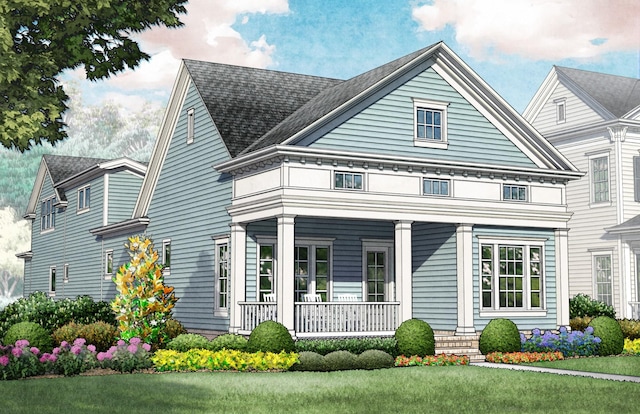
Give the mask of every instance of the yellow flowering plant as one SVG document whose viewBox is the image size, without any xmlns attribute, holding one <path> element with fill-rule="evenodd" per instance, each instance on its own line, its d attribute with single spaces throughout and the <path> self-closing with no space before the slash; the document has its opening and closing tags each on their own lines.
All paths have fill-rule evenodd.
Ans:
<svg viewBox="0 0 640 414">
<path fill-rule="evenodd" d="M 168 338 L 164 328 L 167 321 L 177 300 L 174 293 L 174 288 L 165 285 L 162 269 L 162 265 L 158 263 L 158 252 L 154 250 L 152 240 L 144 236 L 129 237 L 125 246 L 131 259 L 128 263 L 121 266 L 113 280 L 118 292 L 111 305 L 119 325 L 120 337 L 126 340 L 135 337 L 139 337 L 146 343 L 157 345 L 166 342 Z"/>
<path fill-rule="evenodd" d="M 264 352 L 249 353 L 241 351 L 224 349 L 219 351 L 213 351 L 202 349 L 192 349 L 186 352 L 164 349 L 155 352 L 152 361 L 157 371 L 197 371 L 204 370 L 217 371 L 221 370 L 248 371 L 286 370 L 298 362 L 298 354 L 283 352 L 278 353 Z"/>
</svg>

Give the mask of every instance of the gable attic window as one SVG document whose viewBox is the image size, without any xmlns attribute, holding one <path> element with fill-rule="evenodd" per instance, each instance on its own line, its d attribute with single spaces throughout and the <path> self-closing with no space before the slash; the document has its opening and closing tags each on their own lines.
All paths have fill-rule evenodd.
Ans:
<svg viewBox="0 0 640 414">
<path fill-rule="evenodd" d="M 448 104 L 442 102 L 419 100 L 414 100 L 414 146 L 447 149 L 447 110 Z"/>
<path fill-rule="evenodd" d="M 564 98 L 554 101 L 556 105 L 556 123 L 558 124 L 565 123 L 566 121 L 566 100 L 567 99 Z"/>
<path fill-rule="evenodd" d="M 55 211 L 56 197 L 52 196 L 45 199 L 41 201 L 41 232 L 50 230 L 54 230 L 55 226 Z"/>
<path fill-rule="evenodd" d="M 187 135 L 186 144 L 190 144 L 194 142 L 195 117 L 195 108 L 191 108 L 187 110 Z"/>
<path fill-rule="evenodd" d="M 78 213 L 84 212 L 89 210 L 90 204 L 90 186 L 86 186 L 79 189 L 77 195 L 77 209 Z"/>
</svg>

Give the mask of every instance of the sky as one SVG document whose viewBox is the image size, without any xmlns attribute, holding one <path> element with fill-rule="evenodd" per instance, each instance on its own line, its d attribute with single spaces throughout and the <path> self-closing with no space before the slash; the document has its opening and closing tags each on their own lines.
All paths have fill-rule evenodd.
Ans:
<svg viewBox="0 0 640 414">
<path fill-rule="evenodd" d="M 346 79 L 442 40 L 521 114 L 553 65 L 564 66 L 640 79 L 640 0 L 429 0 L 192 0 L 186 5 L 188 14 L 180 16 L 185 26 L 177 29 L 155 28 L 134 36 L 144 50 L 153 57 L 136 68 L 100 82 L 86 82 L 82 68 L 64 74 L 62 82 L 79 81 L 85 98 L 95 103 L 110 100 L 128 111 L 136 111 L 146 100 L 161 106 L 166 105 L 182 58 L 202 60 L 312 75 Z"/>
</svg>

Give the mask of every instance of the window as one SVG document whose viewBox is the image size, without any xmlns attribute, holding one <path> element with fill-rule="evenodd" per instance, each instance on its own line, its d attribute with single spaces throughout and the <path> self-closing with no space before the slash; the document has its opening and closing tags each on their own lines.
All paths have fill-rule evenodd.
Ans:
<svg viewBox="0 0 640 414">
<path fill-rule="evenodd" d="M 481 308 L 489 310 L 526 310 L 543 308 L 543 245 L 513 244 L 486 241 L 481 244 Z"/>
<path fill-rule="evenodd" d="M 113 250 L 109 250 L 105 252 L 105 279 L 109 280 L 112 278 L 113 272 Z"/>
<path fill-rule="evenodd" d="M 303 301 L 303 294 L 318 294 L 323 302 L 327 301 L 329 296 L 330 270 L 330 245 L 309 244 L 305 245 L 296 245 L 294 253 L 295 272 L 294 301 Z"/>
<path fill-rule="evenodd" d="M 428 195 L 449 196 L 450 180 L 432 179 L 423 179 L 423 194 Z"/>
<path fill-rule="evenodd" d="M 393 242 L 389 242 L 384 240 L 363 240 L 363 300 L 370 302 L 381 302 L 394 300 L 395 294 L 395 287 L 393 277 Z"/>
<path fill-rule="evenodd" d="M 51 296 L 55 296 L 56 288 L 56 268 L 55 266 L 51 266 L 49 270 L 49 295 Z"/>
<path fill-rule="evenodd" d="M 592 201 L 592 203 L 601 203 L 609 201 L 609 185 L 608 162 L 608 155 L 590 159 L 591 171 Z"/>
<path fill-rule="evenodd" d="M 162 243 L 162 258 L 163 272 L 167 275 L 170 271 L 171 261 L 171 240 L 169 239 L 165 239 Z"/>
<path fill-rule="evenodd" d="M 639 202 L 640 202 L 640 156 L 634 156 L 633 158 L 634 180 L 634 201 Z"/>
<path fill-rule="evenodd" d="M 527 201 L 527 187 L 520 185 L 509 185 L 505 184 L 503 187 L 503 200 L 520 201 Z"/>
<path fill-rule="evenodd" d="M 216 251 L 215 255 L 216 265 L 216 285 L 215 292 L 216 296 L 215 301 L 215 310 L 217 314 L 224 314 L 229 310 L 230 274 L 230 255 L 228 239 L 225 239 L 216 241 Z"/>
<path fill-rule="evenodd" d="M 52 196 L 42 201 L 41 206 L 41 231 L 52 230 L 55 228 L 55 211 L 56 197 Z"/>
<path fill-rule="evenodd" d="M 612 292 L 612 278 L 611 257 L 610 253 L 605 255 L 594 255 L 593 259 L 596 297 L 597 300 L 603 302 L 608 305 L 613 305 L 612 300 L 613 295 Z"/>
<path fill-rule="evenodd" d="M 194 143 L 195 118 L 195 112 L 194 108 L 190 108 L 187 112 L 187 138 L 186 143 L 189 144 Z"/>
<path fill-rule="evenodd" d="M 78 199 L 77 208 L 78 212 L 85 210 L 88 210 L 90 206 L 90 188 L 91 187 L 88 186 L 81 188 L 78 191 Z"/>
<path fill-rule="evenodd" d="M 363 175 L 358 173 L 335 172 L 335 189 L 342 189 L 363 190 Z"/>
<path fill-rule="evenodd" d="M 64 264 L 63 271 L 63 282 L 66 283 L 68 282 L 69 278 L 69 264 Z"/>
<path fill-rule="evenodd" d="M 443 148 L 447 148 L 447 104 L 442 102 L 414 100 L 414 145 L 426 147 Z"/>
<path fill-rule="evenodd" d="M 564 99 L 560 99 L 562 100 L 555 101 L 556 105 L 556 121 L 558 124 L 563 123 L 566 121 L 566 100 Z"/>
<path fill-rule="evenodd" d="M 259 272 L 258 276 L 259 280 L 259 296 L 258 301 L 263 302 L 264 300 L 264 295 L 267 294 L 274 293 L 274 258 L 275 244 L 260 244 L 259 249 Z"/>
</svg>

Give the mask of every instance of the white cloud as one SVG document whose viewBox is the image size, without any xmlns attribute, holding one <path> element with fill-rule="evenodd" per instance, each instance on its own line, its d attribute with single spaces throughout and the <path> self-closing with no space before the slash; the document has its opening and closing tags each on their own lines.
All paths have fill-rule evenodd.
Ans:
<svg viewBox="0 0 640 414">
<path fill-rule="evenodd" d="M 449 26 L 454 29 L 457 42 L 468 49 L 470 55 L 478 59 L 493 58 L 501 54 L 512 54 L 535 60 L 555 60 L 567 58 L 596 58 L 610 52 L 640 50 L 640 3 L 636 0 L 610 0 L 605 3 L 599 0 L 437 0 L 429 4 L 413 7 L 413 18 L 419 23 L 422 30 L 439 31 Z"/>
</svg>

